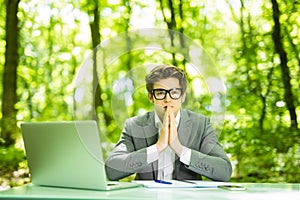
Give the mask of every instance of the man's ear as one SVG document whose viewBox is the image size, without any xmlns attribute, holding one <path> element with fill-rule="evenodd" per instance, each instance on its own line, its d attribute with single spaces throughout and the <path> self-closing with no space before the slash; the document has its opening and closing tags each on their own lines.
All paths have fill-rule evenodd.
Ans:
<svg viewBox="0 0 300 200">
<path fill-rule="evenodd" d="M 151 103 L 154 103 L 153 96 L 152 94 L 148 92 L 148 98 Z"/>
</svg>

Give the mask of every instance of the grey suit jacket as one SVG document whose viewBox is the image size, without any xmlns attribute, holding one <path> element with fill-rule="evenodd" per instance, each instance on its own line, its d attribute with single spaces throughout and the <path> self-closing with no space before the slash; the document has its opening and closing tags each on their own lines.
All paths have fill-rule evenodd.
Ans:
<svg viewBox="0 0 300 200">
<path fill-rule="evenodd" d="M 223 181 L 227 181 L 230 179 L 232 171 L 231 163 L 223 149 L 219 143 L 208 117 L 186 110 L 181 110 L 181 118 L 178 127 L 178 137 L 183 146 L 190 148 L 192 151 L 189 166 L 179 161 L 179 157 L 176 156 L 173 174 L 173 179 L 197 180 L 201 180 L 203 175 L 212 180 Z M 157 178 L 158 161 L 148 164 L 147 161 L 147 153 L 146 148 L 156 143 L 158 138 L 158 130 L 155 126 L 154 118 L 155 114 L 154 112 L 149 112 L 142 116 L 137 116 L 126 120 L 120 139 L 106 161 L 105 165 L 107 176 L 110 180 L 117 180 L 136 173 L 136 179 L 145 180 L 151 179 L 153 180 Z"/>
</svg>

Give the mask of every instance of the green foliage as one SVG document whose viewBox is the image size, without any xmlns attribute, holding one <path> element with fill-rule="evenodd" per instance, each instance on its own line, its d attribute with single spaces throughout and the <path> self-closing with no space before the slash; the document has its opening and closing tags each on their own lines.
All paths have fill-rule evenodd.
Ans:
<svg viewBox="0 0 300 200">
<path fill-rule="evenodd" d="M 23 150 L 19 149 L 14 148 L 16 147 L 10 146 L 12 147 L 6 148 L 0 147 L 0 158 L 1 158 L 0 162 L 1 176 L 4 174 L 18 169 L 19 165 L 19 163 L 25 160 L 25 156 Z"/>
<path fill-rule="evenodd" d="M 300 174 L 300 162 L 299 155 L 300 151 L 299 140 L 295 135 L 300 134 L 289 130 L 291 129 L 282 127 L 275 132 L 269 131 L 260 132 L 258 127 L 254 125 L 252 127 L 248 121 L 241 123 L 238 121 L 227 121 L 225 125 L 225 130 L 219 139 L 226 144 L 225 148 L 233 161 L 234 175 L 232 180 L 236 181 L 249 182 L 299 182 Z M 243 127 L 244 124 L 247 127 Z"/>
<path fill-rule="evenodd" d="M 10 187 L 15 186 L 22 185 L 29 182 L 30 180 L 28 176 L 28 168 L 26 158 L 23 150 L 14 146 L 11 146 L 7 148 L 0 147 L 0 190 L 2 186 L 3 187 Z"/>
</svg>

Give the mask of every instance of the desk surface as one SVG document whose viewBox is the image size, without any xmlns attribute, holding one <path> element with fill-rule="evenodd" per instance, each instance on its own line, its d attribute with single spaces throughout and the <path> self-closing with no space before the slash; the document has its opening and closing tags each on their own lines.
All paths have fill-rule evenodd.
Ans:
<svg viewBox="0 0 300 200">
<path fill-rule="evenodd" d="M 0 192 L 0 199 L 132 199 L 130 200 L 141 199 L 145 200 L 150 199 L 160 199 L 164 200 L 171 199 L 178 199 L 182 200 L 189 199 L 198 199 L 231 200 L 266 200 L 270 199 L 275 200 L 300 200 L 300 184 L 258 183 L 246 183 L 241 184 L 248 189 L 244 191 L 232 191 L 216 188 L 205 189 L 201 188 L 180 188 L 182 189 L 174 188 L 142 188 L 144 187 L 111 191 L 107 192 L 107 191 L 84 190 L 60 188 L 35 186 L 31 184 L 14 188 Z"/>
</svg>

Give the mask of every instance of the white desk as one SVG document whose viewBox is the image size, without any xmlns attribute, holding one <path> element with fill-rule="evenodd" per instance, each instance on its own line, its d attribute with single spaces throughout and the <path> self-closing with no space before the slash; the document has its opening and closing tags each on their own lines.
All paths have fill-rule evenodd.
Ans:
<svg viewBox="0 0 300 200">
<path fill-rule="evenodd" d="M 300 184 L 289 184 L 257 183 L 247 183 L 242 185 L 248 188 L 244 191 L 232 191 L 216 188 L 205 189 L 199 188 L 155 188 L 142 188 L 144 187 L 137 188 L 118 190 L 106 192 L 106 191 L 85 190 L 47 187 L 42 187 L 29 184 L 24 186 L 13 188 L 0 192 L 0 199 L 128 199 L 132 200 L 136 199 L 151 200 L 155 199 L 160 200 L 174 199 L 183 200 L 199 199 L 204 200 L 270 200 L 300 200 Z"/>
</svg>

